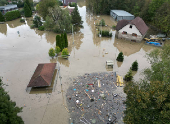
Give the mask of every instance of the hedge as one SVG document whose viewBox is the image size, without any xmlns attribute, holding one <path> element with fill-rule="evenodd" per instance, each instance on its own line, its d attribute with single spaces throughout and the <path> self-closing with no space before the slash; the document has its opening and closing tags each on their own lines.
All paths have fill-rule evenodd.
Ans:
<svg viewBox="0 0 170 124">
<path fill-rule="evenodd" d="M 21 15 L 19 11 L 20 10 L 17 10 L 8 12 L 3 16 L 6 18 L 6 21 L 10 21 L 21 17 Z"/>
</svg>

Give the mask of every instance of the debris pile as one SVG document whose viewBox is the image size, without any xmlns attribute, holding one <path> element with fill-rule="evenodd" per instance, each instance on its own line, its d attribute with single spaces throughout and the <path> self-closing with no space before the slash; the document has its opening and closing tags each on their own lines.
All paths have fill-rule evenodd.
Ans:
<svg viewBox="0 0 170 124">
<path fill-rule="evenodd" d="M 116 80 L 116 74 L 113 72 L 109 73 L 98 73 L 86 74 L 82 76 L 80 76 L 73 80 L 73 85 L 69 87 L 69 88 L 66 95 L 66 99 L 68 107 L 68 109 L 67 109 L 70 114 L 70 120 L 69 124 L 110 124 L 118 122 L 122 119 L 123 115 L 123 111 L 125 110 L 125 106 L 122 102 L 126 99 L 120 96 L 115 92 L 116 88 L 115 84 Z"/>
</svg>

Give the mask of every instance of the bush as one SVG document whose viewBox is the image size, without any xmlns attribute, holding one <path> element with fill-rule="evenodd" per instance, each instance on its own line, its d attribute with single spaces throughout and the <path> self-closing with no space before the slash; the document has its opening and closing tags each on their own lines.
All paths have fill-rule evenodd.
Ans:
<svg viewBox="0 0 170 124">
<path fill-rule="evenodd" d="M 118 56 L 116 60 L 120 62 L 123 62 L 124 58 L 123 53 L 121 51 L 118 55 Z"/>
<path fill-rule="evenodd" d="M 105 26 L 105 21 L 106 20 L 102 19 L 99 24 L 99 25 L 104 26 Z"/>
<path fill-rule="evenodd" d="M 39 28 L 38 26 L 38 30 L 44 31 L 44 26 L 40 26 Z"/>
<path fill-rule="evenodd" d="M 5 19 L 1 12 L 0 13 L 0 22 L 5 22 Z"/>
<path fill-rule="evenodd" d="M 41 18 L 39 16 L 35 16 L 33 22 L 33 23 L 37 29 L 38 28 L 41 26 L 42 26 Z M 44 27 L 44 26 L 43 25 L 43 27 Z"/>
<path fill-rule="evenodd" d="M 111 27 L 114 29 L 116 29 L 116 26 L 114 25 Z"/>
<path fill-rule="evenodd" d="M 21 13 L 19 14 L 24 15 L 24 9 L 23 8 L 18 11 Z"/>
<path fill-rule="evenodd" d="M 55 53 L 58 54 L 59 54 L 61 50 L 59 46 L 56 46 L 55 49 Z"/>
<path fill-rule="evenodd" d="M 73 7 L 77 7 L 77 3 L 73 2 L 68 4 L 70 5 L 68 6 Z"/>
<path fill-rule="evenodd" d="M 137 59 L 136 61 L 132 63 L 132 65 L 131 70 L 136 71 L 138 70 L 138 64 Z"/>
<path fill-rule="evenodd" d="M 51 58 L 52 56 L 52 59 L 55 55 L 55 50 L 52 48 L 50 48 L 48 53 Z"/>
<path fill-rule="evenodd" d="M 112 37 L 112 33 L 111 33 L 108 31 L 99 31 L 99 35 L 102 35 L 102 37 Z"/>
<path fill-rule="evenodd" d="M 68 58 L 69 53 L 67 48 L 64 48 L 62 51 L 62 57 L 64 58 Z"/>
<path fill-rule="evenodd" d="M 132 74 L 132 70 L 130 69 L 125 76 L 124 80 L 127 81 L 131 81 L 133 78 Z"/>
<path fill-rule="evenodd" d="M 25 22 L 25 19 L 20 19 L 20 22 Z"/>
<path fill-rule="evenodd" d="M 34 23 L 33 25 L 31 25 L 30 29 L 31 27 L 31 29 L 35 28 L 35 27 Z"/>
<path fill-rule="evenodd" d="M 13 11 L 11 11 L 6 13 L 4 17 L 6 18 L 6 21 L 10 21 L 21 17 L 21 15 L 19 11 L 17 10 Z"/>
</svg>

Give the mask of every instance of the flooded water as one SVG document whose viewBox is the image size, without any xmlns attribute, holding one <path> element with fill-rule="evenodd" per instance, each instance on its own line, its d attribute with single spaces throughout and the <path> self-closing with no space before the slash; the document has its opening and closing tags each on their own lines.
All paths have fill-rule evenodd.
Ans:
<svg viewBox="0 0 170 124">
<path fill-rule="evenodd" d="M 15 100 L 18 107 L 23 107 L 23 112 L 19 114 L 23 119 L 26 124 L 67 124 L 69 119 L 69 114 L 65 108 L 65 95 L 68 88 L 72 83 L 72 78 L 87 73 L 99 72 L 116 71 L 120 75 L 124 76 L 127 72 L 134 61 L 137 60 L 139 64 L 139 68 L 138 72 L 134 73 L 134 79 L 137 80 L 142 77 L 140 73 L 143 69 L 149 67 L 150 65 L 145 57 L 144 57 L 146 53 L 155 48 L 155 47 L 145 45 L 144 43 L 134 43 L 129 41 L 119 40 L 114 37 L 110 38 L 101 38 L 97 36 L 98 33 L 97 28 L 94 24 L 99 23 L 100 19 L 105 19 L 106 25 L 110 26 L 116 25 L 116 23 L 111 16 L 96 16 L 86 12 L 85 0 L 78 0 L 79 10 L 81 16 L 84 22 L 83 25 L 85 27 L 78 32 L 74 32 L 74 39 L 72 34 L 68 34 L 69 45 L 68 49 L 70 53 L 70 56 L 68 60 L 58 57 L 58 61 L 60 66 L 60 71 L 62 78 L 61 83 L 59 79 L 56 83 L 57 75 L 54 81 L 55 85 L 55 90 L 47 89 L 44 92 L 35 90 L 29 93 L 25 90 L 36 68 L 39 63 L 46 63 L 53 62 L 57 63 L 57 58 L 51 59 L 48 55 L 48 51 L 51 47 L 55 47 L 55 41 L 56 33 L 45 31 L 39 31 L 36 29 L 31 29 L 30 27 L 32 23 L 32 18 L 27 18 L 26 24 L 19 22 L 19 18 L 13 21 L 7 22 L 4 24 L 0 24 L 0 74 L 3 78 L 4 83 L 8 85 L 4 88 L 9 92 L 9 94 L 14 102 Z M 115 61 L 118 54 L 121 50 L 125 54 L 124 62 L 122 63 Z M 113 60 L 115 64 L 113 68 L 107 68 L 105 65 L 106 60 Z M 106 29 L 111 31 L 114 33 L 108 26 Z M 64 84 L 61 87 L 60 83 Z"/>
</svg>

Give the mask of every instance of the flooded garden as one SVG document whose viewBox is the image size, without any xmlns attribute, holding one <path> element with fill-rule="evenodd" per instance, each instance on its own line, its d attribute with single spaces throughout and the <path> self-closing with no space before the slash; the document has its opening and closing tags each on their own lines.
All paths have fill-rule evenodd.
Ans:
<svg viewBox="0 0 170 124">
<path fill-rule="evenodd" d="M 66 103 L 67 99 L 66 95 L 69 88 L 69 86 L 73 86 L 73 79 L 78 76 L 82 76 L 87 73 L 96 73 L 109 72 L 107 73 L 115 72 L 123 77 L 126 74 L 134 61 L 137 60 L 139 65 L 139 70 L 133 73 L 134 77 L 134 80 L 138 81 L 142 77 L 141 73 L 143 69 L 149 67 L 150 65 L 145 57 L 146 53 L 153 49 L 158 48 L 144 44 L 144 42 L 138 43 L 123 40 L 115 38 L 115 31 L 111 27 L 117 24 L 112 17 L 105 15 L 94 15 L 86 11 L 85 0 L 79 0 L 78 3 L 79 7 L 78 8 L 84 22 L 83 24 L 84 28 L 77 32 L 74 32 L 74 38 L 72 34 L 67 34 L 69 43 L 68 48 L 70 55 L 68 59 L 64 59 L 60 57 L 52 59 L 49 57 L 48 52 L 51 47 L 55 47 L 56 41 L 56 33 L 51 32 L 47 31 L 40 31 L 36 29 L 31 29 L 32 21 L 33 18 L 27 18 L 25 24 L 21 23 L 19 19 L 7 22 L 4 24 L 0 24 L 0 76 L 2 76 L 6 91 L 8 92 L 12 100 L 16 102 L 17 106 L 23 107 L 23 112 L 19 114 L 23 119 L 26 124 L 67 124 L 70 120 L 70 114 L 67 110 L 68 107 Z M 54 85 L 52 85 L 51 89 L 39 90 L 35 90 L 31 92 L 27 92 L 26 88 L 36 68 L 39 63 L 57 63 L 57 66 L 60 66 L 60 72 L 62 79 L 60 80 L 57 75 L 53 80 Z M 99 26 L 97 27 L 94 25 L 98 23 L 102 19 L 104 19 L 107 26 L 105 28 L 113 33 L 113 38 L 108 38 L 98 37 L 98 32 L 97 28 L 103 28 Z M 122 51 L 124 54 L 124 62 L 117 62 L 116 59 L 117 55 Z M 113 68 L 108 68 L 106 65 L 106 60 L 113 60 L 114 64 Z M 118 88 L 117 92 L 119 96 L 124 97 L 122 88 Z M 96 119 L 92 121 L 95 122 Z"/>
</svg>

